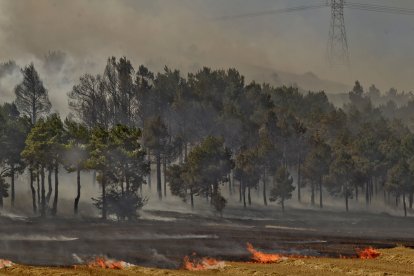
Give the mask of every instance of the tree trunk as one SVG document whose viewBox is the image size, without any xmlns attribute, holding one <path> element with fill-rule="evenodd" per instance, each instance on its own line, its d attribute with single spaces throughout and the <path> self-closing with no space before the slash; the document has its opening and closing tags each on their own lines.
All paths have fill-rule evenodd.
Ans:
<svg viewBox="0 0 414 276">
<path fill-rule="evenodd" d="M 124 185 L 124 180 L 125 182 L 126 177 L 123 177 L 119 184 L 121 189 L 121 196 L 124 197 L 125 197 L 126 193 L 126 185 Z"/>
<path fill-rule="evenodd" d="M 46 201 L 48 205 L 49 204 L 51 195 L 52 193 L 52 170 L 50 167 L 48 170 L 48 192 L 46 197 Z"/>
<path fill-rule="evenodd" d="M 93 186 L 97 185 L 96 184 L 96 172 L 94 169 L 93 174 Z"/>
<path fill-rule="evenodd" d="M 179 149 L 179 164 L 183 164 L 183 146 L 184 145 L 180 144 Z"/>
<path fill-rule="evenodd" d="M 151 153 L 149 148 L 147 151 L 147 156 L 150 168 L 147 180 L 148 185 L 150 192 L 151 190 L 151 155 L 150 155 Z"/>
<path fill-rule="evenodd" d="M 322 183 L 322 177 L 320 177 L 319 186 L 319 195 L 320 203 L 319 201 L 320 208 L 323 208 L 323 198 Z"/>
<path fill-rule="evenodd" d="M 346 211 L 347 213 L 349 210 L 349 203 L 348 200 L 349 202 L 348 198 L 349 196 L 347 190 L 345 193 L 345 197 Z"/>
<path fill-rule="evenodd" d="M 52 215 L 55 216 L 56 216 L 57 212 L 58 196 L 59 194 L 59 175 L 58 177 L 59 171 L 59 165 L 56 161 L 55 167 L 54 165 L 55 173 L 54 171 L 55 181 L 55 188 L 53 204 Z"/>
<path fill-rule="evenodd" d="M 194 208 L 194 197 L 192 188 L 190 188 L 190 197 L 192 211 Z"/>
<path fill-rule="evenodd" d="M 46 216 L 46 203 L 45 186 L 45 174 L 43 166 L 41 169 L 41 216 L 44 217 Z"/>
<path fill-rule="evenodd" d="M 248 203 L 250 207 L 251 205 L 251 188 L 249 185 L 248 190 Z"/>
<path fill-rule="evenodd" d="M 37 188 L 37 202 L 38 206 L 40 206 L 41 209 L 41 202 L 40 197 L 41 199 L 40 192 L 40 182 L 39 173 L 37 170 L 36 174 Z"/>
<path fill-rule="evenodd" d="M 107 211 L 106 194 L 106 180 L 105 171 L 102 171 L 102 219 L 105 220 L 107 219 Z"/>
<path fill-rule="evenodd" d="M 15 171 L 14 166 L 11 166 L 11 207 L 14 208 L 15 202 Z"/>
<path fill-rule="evenodd" d="M 358 201 L 359 193 L 357 184 L 354 185 L 355 189 L 355 193 L 356 201 Z"/>
<path fill-rule="evenodd" d="M 370 181 L 369 189 L 370 193 L 369 202 L 371 205 L 372 199 L 374 196 L 374 182 L 372 176 L 369 181 Z"/>
<path fill-rule="evenodd" d="M 3 186 L 2 188 L 0 183 L 0 210 L 3 209 L 3 204 L 4 206 L 3 201 Z"/>
<path fill-rule="evenodd" d="M 240 178 L 239 183 L 239 201 L 241 204 L 242 200 L 242 178 Z"/>
<path fill-rule="evenodd" d="M 268 205 L 267 201 L 266 186 L 266 177 L 267 177 L 266 173 L 266 169 L 264 169 L 263 180 L 263 195 L 264 205 L 266 206 Z"/>
<path fill-rule="evenodd" d="M 125 179 L 125 192 L 128 196 L 130 192 L 130 181 L 128 173 L 129 169 L 130 169 L 128 165 L 126 165 L 125 172 L 124 171 Z M 140 187 L 141 189 L 142 187 L 142 183 Z"/>
<path fill-rule="evenodd" d="M 30 174 L 30 186 L 32 194 L 32 199 L 33 211 L 35 215 L 37 213 L 36 196 L 36 191 L 34 185 L 34 178 L 33 171 L 31 168 L 29 172 Z"/>
<path fill-rule="evenodd" d="M 36 101 L 33 97 L 31 101 L 32 107 L 32 115 L 31 113 L 32 117 L 32 126 L 34 126 L 35 125 L 37 120 L 36 116 L 37 112 Z"/>
<path fill-rule="evenodd" d="M 78 213 L 78 206 L 80 198 L 81 193 L 81 189 L 80 174 L 81 171 L 79 165 L 77 168 L 77 195 L 74 202 L 74 214 L 77 215 Z"/>
<path fill-rule="evenodd" d="M 414 194 L 412 193 L 410 193 L 409 198 L 409 208 L 412 209 L 413 209 L 413 204 Z"/>
<path fill-rule="evenodd" d="M 161 201 L 162 198 L 162 191 L 161 174 L 161 154 L 159 153 L 157 153 L 156 158 L 156 164 L 157 182 L 157 190 L 158 196 Z"/>
<path fill-rule="evenodd" d="M 210 204 L 212 207 L 213 203 L 213 185 L 210 185 L 209 188 L 209 193 L 208 193 L 210 197 Z"/>
<path fill-rule="evenodd" d="M 406 198 L 405 193 L 403 193 L 403 204 L 404 212 L 404 216 L 407 217 L 407 213 Z"/>
<path fill-rule="evenodd" d="M 246 207 L 246 188 L 243 182 L 242 181 L 242 186 L 243 200 L 243 205 L 245 209 Z"/>
<path fill-rule="evenodd" d="M 315 205 L 315 185 L 312 181 L 311 188 L 311 205 Z"/>
<path fill-rule="evenodd" d="M 284 198 L 281 199 L 282 212 L 284 213 L 285 211 Z"/>
<path fill-rule="evenodd" d="M 231 187 L 233 194 L 235 191 L 235 183 L 234 176 L 234 172 L 232 169 L 230 172 L 229 178 L 230 177 L 231 183 Z"/>
<path fill-rule="evenodd" d="M 164 197 L 167 197 L 167 172 L 166 174 L 167 170 L 167 161 L 165 156 L 163 159 L 163 176 L 164 180 L 163 178 L 164 184 Z"/>
<path fill-rule="evenodd" d="M 297 170 L 298 178 L 297 182 L 298 192 L 298 201 L 301 202 L 301 157 L 299 152 L 298 157 L 298 172 Z"/>
<path fill-rule="evenodd" d="M 228 175 L 229 194 L 229 196 L 232 196 L 233 192 L 232 189 L 231 174 L 230 172 Z"/>
</svg>

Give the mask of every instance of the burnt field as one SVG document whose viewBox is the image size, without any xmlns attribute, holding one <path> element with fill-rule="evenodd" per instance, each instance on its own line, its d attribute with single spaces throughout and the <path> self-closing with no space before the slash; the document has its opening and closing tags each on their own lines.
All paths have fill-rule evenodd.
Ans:
<svg viewBox="0 0 414 276">
<path fill-rule="evenodd" d="M 65 266 L 78 264 L 89 260 L 95 256 L 103 256 L 122 260 L 139 265 L 164 268 L 180 268 L 183 257 L 194 252 L 201 256 L 207 256 L 230 261 L 250 261 L 250 255 L 246 248 L 247 241 L 264 251 L 289 255 L 300 255 L 337 257 L 355 255 L 355 249 L 370 246 L 378 248 L 390 248 L 400 245 L 414 247 L 414 220 L 410 218 L 399 218 L 383 214 L 323 212 L 307 210 L 291 210 L 285 214 L 269 210 L 233 210 L 229 209 L 222 218 L 208 215 L 162 211 L 146 211 L 138 221 L 132 222 L 101 221 L 97 219 L 49 219 L 9 217 L 0 217 L 0 257 L 22 264 L 32 265 Z"/>
</svg>

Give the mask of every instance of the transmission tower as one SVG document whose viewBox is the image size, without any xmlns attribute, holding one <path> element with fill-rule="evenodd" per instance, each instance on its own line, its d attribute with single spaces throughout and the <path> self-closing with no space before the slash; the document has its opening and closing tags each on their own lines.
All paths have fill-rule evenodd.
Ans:
<svg viewBox="0 0 414 276">
<path fill-rule="evenodd" d="M 344 17 L 344 12 L 345 0 L 328 0 L 326 4 L 329 4 L 331 8 L 331 21 L 329 34 L 328 47 L 328 59 L 331 66 L 336 65 L 344 65 L 349 66 L 349 60 L 350 62 L 346 31 Z"/>
</svg>

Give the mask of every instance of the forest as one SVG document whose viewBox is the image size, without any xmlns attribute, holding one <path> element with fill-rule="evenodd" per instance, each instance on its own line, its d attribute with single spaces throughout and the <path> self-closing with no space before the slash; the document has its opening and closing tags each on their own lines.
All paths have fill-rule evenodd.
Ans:
<svg viewBox="0 0 414 276">
<path fill-rule="evenodd" d="M 92 200 L 104 220 L 112 216 L 120 220 L 135 220 L 138 212 L 148 201 L 148 195 L 143 194 L 143 185 L 155 185 L 159 200 L 163 200 L 168 191 L 188 204 L 189 209 L 196 208 L 198 202 L 206 201 L 217 215 L 222 215 L 229 200 L 224 194 L 236 195 L 240 208 L 249 208 L 252 203 L 252 192 L 259 191 L 263 206 L 275 204 L 285 212 L 285 203 L 295 197 L 300 202 L 305 200 L 313 206 L 323 208 L 326 195 L 333 197 L 347 212 L 353 203 L 360 201 L 369 206 L 374 198 L 381 199 L 384 205 L 401 209 L 401 215 L 408 216 L 413 207 L 414 183 L 414 135 L 407 124 L 412 120 L 386 116 L 384 106 L 378 107 L 371 102 L 372 86 L 367 92 L 357 80 L 349 96 L 349 102 L 340 107 L 333 106 L 324 91 L 304 93 L 295 87 L 274 87 L 265 83 L 247 82 L 244 76 L 235 69 L 217 70 L 206 67 L 184 76 L 180 71 L 165 67 L 164 72 L 154 73 L 142 65 L 136 69 L 127 58 L 110 57 L 101 75 L 84 74 L 67 94 L 68 102 L 71 112 L 66 118 L 52 112 L 48 89 L 32 63 L 21 69 L 23 80 L 15 89 L 15 101 L 0 105 L 0 209 L 4 204 L 4 198 L 10 198 L 11 209 L 19 198 L 15 192 L 15 180 L 18 175 L 27 174 L 31 193 L 31 204 L 34 214 L 44 217 L 58 215 L 59 186 L 59 173 L 66 172 L 76 174 L 77 193 L 73 197 L 73 213 L 78 213 L 82 187 L 81 172 L 93 172 L 100 187 L 100 195 Z M 151 183 L 151 169 L 157 177 L 155 183 Z"/>
</svg>

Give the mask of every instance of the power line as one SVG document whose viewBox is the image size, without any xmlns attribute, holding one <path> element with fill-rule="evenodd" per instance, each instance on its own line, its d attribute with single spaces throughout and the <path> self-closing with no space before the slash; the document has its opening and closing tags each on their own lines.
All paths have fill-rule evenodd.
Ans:
<svg viewBox="0 0 414 276">
<path fill-rule="evenodd" d="M 381 13 L 386 13 L 400 15 L 414 15 L 414 9 L 410 9 L 401 7 L 373 4 L 368 4 L 351 2 L 344 0 L 326 0 L 325 3 L 310 5 L 305 5 L 274 10 L 263 11 L 227 16 L 216 18 L 216 20 L 227 20 L 247 18 L 270 15 L 290 13 L 318 9 L 326 7 L 330 7 L 331 11 L 331 20 L 328 44 L 328 58 L 331 64 L 331 65 L 338 64 L 342 64 L 349 65 L 349 53 L 348 44 L 345 26 L 344 9 L 358 10 Z"/>
<path fill-rule="evenodd" d="M 242 14 L 225 16 L 214 18 L 217 20 L 228 20 L 246 18 L 257 17 L 261 16 L 279 14 L 296 12 L 308 10 L 319 9 L 328 6 L 325 4 L 317 4 L 315 5 L 306 5 L 294 7 L 265 11 L 255 12 Z"/>
<path fill-rule="evenodd" d="M 336 65 L 344 65 L 349 66 L 349 53 L 348 44 L 345 26 L 344 13 L 344 8 L 345 0 L 330 0 L 331 14 L 331 20 L 329 33 L 328 48 L 328 59 L 331 66 Z"/>
<path fill-rule="evenodd" d="M 344 5 L 346 8 L 350 9 L 367 11 L 374 12 L 387 13 L 401 15 L 414 15 L 414 9 L 411 9 L 399 7 L 381 5 L 371 4 L 364 4 L 360 3 L 350 2 L 347 1 Z"/>
<path fill-rule="evenodd" d="M 248 13 L 235 15 L 231 15 L 215 18 L 215 20 L 226 20 L 246 18 L 256 17 L 270 15 L 289 13 L 318 9 L 331 6 L 331 4 L 327 3 L 320 3 L 322 4 L 309 5 L 305 5 L 280 9 Z M 401 15 L 414 15 L 414 9 L 392 6 L 372 4 L 359 3 L 355 2 L 343 1 L 344 8 L 355 10 L 358 10 L 374 12 L 387 13 Z"/>
</svg>

